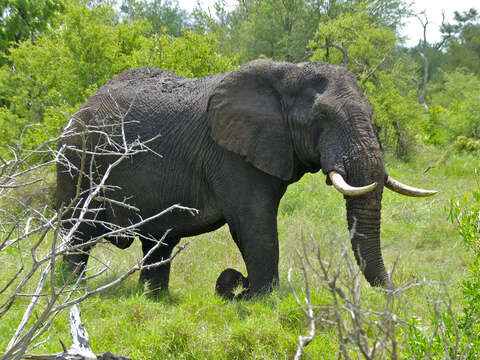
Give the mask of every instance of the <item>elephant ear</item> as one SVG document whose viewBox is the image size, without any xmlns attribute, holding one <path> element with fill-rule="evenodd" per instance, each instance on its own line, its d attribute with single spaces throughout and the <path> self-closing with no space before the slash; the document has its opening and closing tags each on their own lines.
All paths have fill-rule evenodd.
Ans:
<svg viewBox="0 0 480 360">
<path fill-rule="evenodd" d="M 281 94 L 275 90 L 274 84 L 280 80 L 281 72 L 275 70 L 273 64 L 262 61 L 257 61 L 248 64 L 236 71 L 229 73 L 217 87 L 209 100 L 207 110 L 213 139 L 218 145 L 243 157 L 257 168 L 269 174 L 284 180 L 290 180 L 293 175 L 293 146 L 286 119 L 283 115 Z"/>
</svg>

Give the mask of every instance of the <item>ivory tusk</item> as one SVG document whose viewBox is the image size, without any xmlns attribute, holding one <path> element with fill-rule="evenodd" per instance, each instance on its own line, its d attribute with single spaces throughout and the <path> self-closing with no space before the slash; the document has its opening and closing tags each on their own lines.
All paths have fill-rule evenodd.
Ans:
<svg viewBox="0 0 480 360">
<path fill-rule="evenodd" d="M 346 183 L 343 177 L 338 173 L 334 171 L 329 172 L 329 178 L 330 178 L 334 187 L 341 193 L 348 196 L 358 196 L 366 193 L 372 190 L 377 186 L 377 182 L 375 182 L 366 186 L 358 187 L 354 187 Z"/>
<path fill-rule="evenodd" d="M 389 176 L 388 177 L 384 185 L 391 190 L 406 196 L 417 197 L 425 197 L 434 195 L 439 191 L 433 190 L 428 190 L 417 188 L 412 187 L 401 183 L 393 178 Z"/>
</svg>

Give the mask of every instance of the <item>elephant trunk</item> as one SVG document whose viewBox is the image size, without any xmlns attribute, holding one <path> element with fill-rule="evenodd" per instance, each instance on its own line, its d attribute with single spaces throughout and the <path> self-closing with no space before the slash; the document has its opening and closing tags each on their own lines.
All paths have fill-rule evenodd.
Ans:
<svg viewBox="0 0 480 360">
<path fill-rule="evenodd" d="M 351 244 L 356 260 L 368 282 L 373 286 L 382 286 L 389 287 L 389 277 L 384 265 L 380 245 L 380 210 L 362 209 L 351 206 L 347 200 L 347 214 L 348 224 L 351 236 Z"/>
<path fill-rule="evenodd" d="M 392 284 L 384 265 L 381 251 L 380 240 L 381 204 L 385 172 L 383 165 L 379 157 L 375 156 L 366 160 L 358 158 L 346 165 L 349 182 L 353 185 L 358 186 L 374 182 L 378 182 L 378 187 L 367 193 L 360 196 L 345 196 L 346 202 L 348 226 L 350 231 L 351 241 L 352 247 L 356 260 L 368 282 L 373 286 L 382 286 L 390 288 Z"/>
</svg>

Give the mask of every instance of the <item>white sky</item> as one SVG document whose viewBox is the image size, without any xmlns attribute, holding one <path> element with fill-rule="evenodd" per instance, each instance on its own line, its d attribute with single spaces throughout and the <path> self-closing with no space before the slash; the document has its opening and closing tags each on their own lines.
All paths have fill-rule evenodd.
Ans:
<svg viewBox="0 0 480 360">
<path fill-rule="evenodd" d="M 474 8 L 480 11 L 480 0 L 413 0 L 413 10 L 420 12 L 425 10 L 429 21 L 427 29 L 427 41 L 432 42 L 440 41 L 440 37 L 439 27 L 442 21 L 442 11 L 445 11 L 446 22 L 452 22 L 454 11 L 462 12 Z M 402 32 L 403 36 L 407 37 L 407 46 L 415 46 L 423 35 L 423 30 L 417 18 L 411 18 L 405 25 Z M 196 6 L 198 1 L 204 9 L 213 5 L 216 0 L 178 0 L 180 7 L 190 11 Z M 227 4 L 234 4 L 235 0 L 228 0 Z"/>
<path fill-rule="evenodd" d="M 436 42 L 440 40 L 441 36 L 439 29 L 442 22 L 442 11 L 444 11 L 446 22 L 453 22 L 454 11 L 462 12 L 467 11 L 471 8 L 474 8 L 480 12 L 480 0 L 417 0 L 413 2 L 413 9 L 417 12 L 425 11 L 429 21 L 429 25 L 427 27 L 427 42 Z M 411 18 L 405 25 L 403 31 L 403 35 L 408 37 L 407 42 L 408 47 L 418 44 L 419 39 L 423 37 L 423 30 L 418 18 Z"/>
</svg>

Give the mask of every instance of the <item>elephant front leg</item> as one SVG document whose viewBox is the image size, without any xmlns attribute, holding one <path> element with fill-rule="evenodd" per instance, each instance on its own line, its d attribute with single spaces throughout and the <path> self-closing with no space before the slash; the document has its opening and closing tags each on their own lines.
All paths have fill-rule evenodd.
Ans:
<svg viewBox="0 0 480 360">
<path fill-rule="evenodd" d="M 256 234 L 242 241 L 247 243 L 242 245 L 242 255 L 245 262 L 248 274 L 248 291 L 250 295 L 254 295 L 271 292 L 274 286 L 278 285 L 279 281 L 278 269 L 279 253 L 278 240 L 275 225 L 275 232 L 267 234 Z"/>
<path fill-rule="evenodd" d="M 245 298 L 269 292 L 278 284 L 278 266 L 279 254 L 277 230 L 276 217 L 271 215 L 277 214 L 275 210 L 258 216 L 245 216 L 241 222 L 229 224 L 232 236 L 240 251 L 247 268 L 248 278 L 243 277 L 238 271 L 231 269 L 225 269 L 217 280 L 216 289 L 218 294 L 227 299 L 238 298 Z M 234 290 L 240 285 L 246 289 L 239 294 L 234 294 Z"/>
<path fill-rule="evenodd" d="M 167 290 L 168 288 L 170 274 L 171 262 L 169 262 L 164 264 L 150 268 L 142 270 L 140 274 L 140 282 L 144 284 L 148 284 L 150 294 L 158 294 Z M 143 265 L 150 265 L 169 259 L 172 253 L 173 248 L 177 245 L 180 239 L 178 238 L 166 238 L 162 244 L 150 254 Z M 142 249 L 144 256 L 157 244 L 155 242 L 147 240 L 142 240 Z"/>
</svg>

